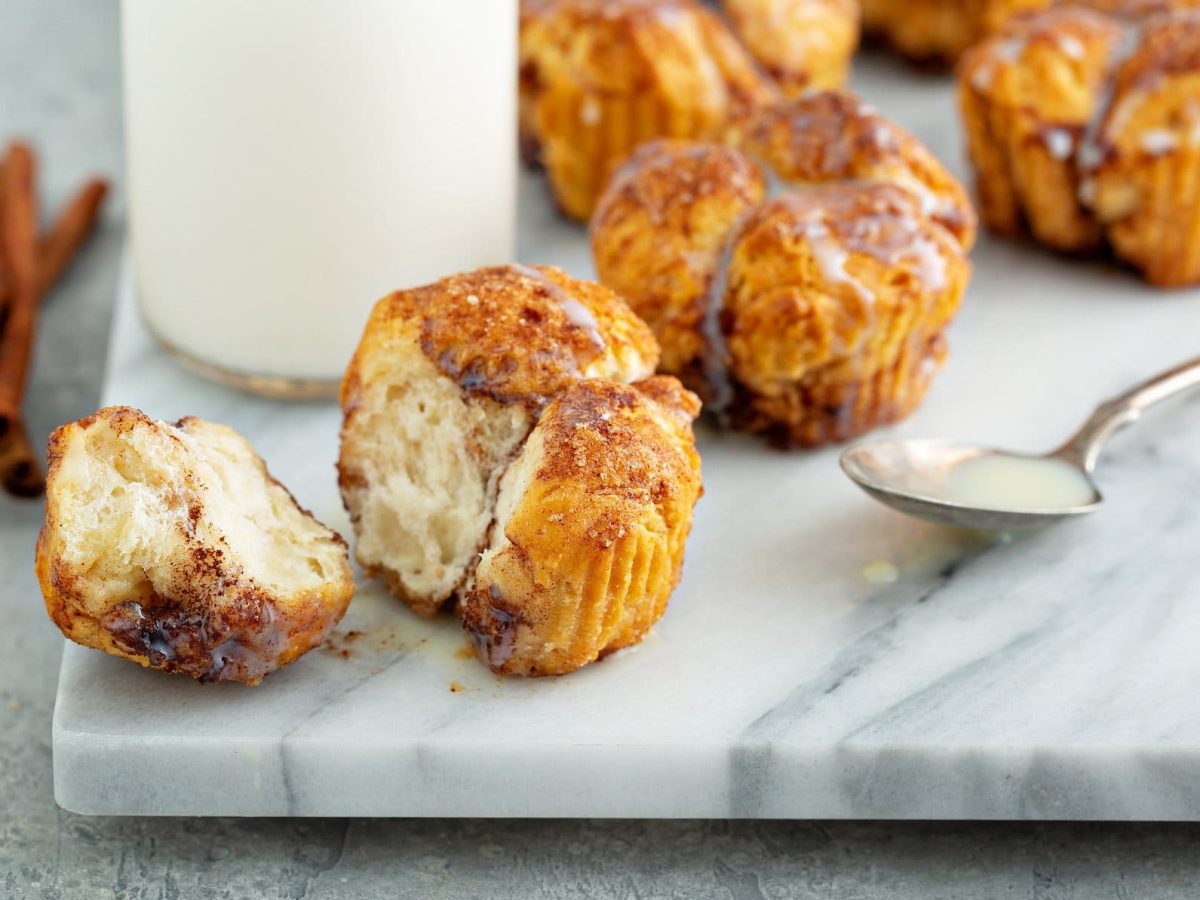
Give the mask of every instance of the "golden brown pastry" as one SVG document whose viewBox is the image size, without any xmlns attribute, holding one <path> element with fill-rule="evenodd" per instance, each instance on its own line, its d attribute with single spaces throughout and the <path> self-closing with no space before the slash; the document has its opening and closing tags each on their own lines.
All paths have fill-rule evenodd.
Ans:
<svg viewBox="0 0 1200 900">
<path fill-rule="evenodd" d="M 851 59 L 857 47 L 859 34 L 859 14 L 856 0 L 723 0 L 722 6 L 735 32 L 758 62 L 775 80 L 785 95 L 795 96 L 808 90 L 842 87 L 848 77 Z"/>
<path fill-rule="evenodd" d="M 1027 10 L 1042 9 L 1055 0 L 860 0 L 863 29 L 865 33 L 882 39 L 906 57 L 918 62 L 953 63 L 966 50 L 1001 27 L 1013 16 Z"/>
<path fill-rule="evenodd" d="M 974 237 L 974 214 L 963 190 L 916 140 L 847 93 L 813 93 L 733 124 L 726 138 L 738 147 L 661 140 L 640 148 L 614 174 L 591 225 L 593 252 L 601 280 L 622 294 L 655 331 L 663 347 L 662 370 L 676 374 L 734 427 L 766 434 L 778 445 L 805 448 L 848 439 L 909 414 L 918 404 L 945 357 L 944 331 L 958 307 L 970 273 L 965 251 Z M 768 200 L 765 177 L 751 156 L 771 165 L 778 179 L 793 188 Z"/>
<path fill-rule="evenodd" d="M 520 449 L 546 405 L 575 382 L 588 377 L 626 383 L 651 376 L 658 362 L 658 347 L 650 331 L 612 291 L 594 283 L 576 280 L 551 267 L 506 266 L 457 275 L 427 286 L 390 295 L 376 304 L 341 389 L 344 417 L 339 473 L 341 488 L 357 534 L 356 556 L 370 575 L 383 575 L 392 591 L 422 615 L 430 615 L 469 586 L 477 556 L 486 543 L 501 474 Z"/>
<path fill-rule="evenodd" d="M 1061 251 L 1090 251 L 1106 246 L 1155 285 L 1178 286 L 1200 281 L 1200 184 L 1195 180 L 1200 146 L 1200 14 L 1162 2 L 1093 2 L 1087 6 L 1065 5 L 1014 20 L 999 34 L 964 56 L 959 75 L 959 97 L 984 220 L 996 233 L 1015 234 L 1026 228 L 1038 241 Z"/>
<path fill-rule="evenodd" d="M 700 482 L 691 426 L 700 403 L 673 378 L 652 376 L 660 354 L 651 330 L 607 287 L 570 278 L 555 268 L 517 265 L 480 270 L 386 297 L 376 305 L 342 387 L 343 425 L 339 480 L 357 535 L 356 554 L 369 575 L 383 575 L 391 590 L 418 613 L 429 616 L 454 598 L 484 662 L 499 672 L 533 675 L 565 673 L 641 638 L 659 617 L 676 582 Z"/>
<path fill-rule="evenodd" d="M 245 440 L 226 427 L 188 417 L 170 426 L 129 407 L 111 407 L 55 431 L 50 440 L 45 522 L 37 544 L 36 570 L 50 617 L 69 639 L 153 668 L 190 675 L 203 682 L 234 681 L 253 684 L 322 643 L 344 613 L 354 589 L 345 542 L 299 507 Z"/>
<path fill-rule="evenodd" d="M 774 88 L 716 14 L 695 0 L 525 0 L 522 5 L 520 37 L 521 142 L 527 157 L 545 165 L 556 200 L 567 216 L 586 221 L 612 164 L 645 140 L 660 136 L 699 137 L 713 134 L 736 108 L 764 103 L 774 96 Z"/>
<path fill-rule="evenodd" d="M 673 378 L 660 376 L 629 386 L 598 380 L 581 381 L 564 391 L 548 406 L 526 444 L 502 477 L 494 530 L 461 608 L 462 621 L 482 661 L 496 672 L 527 675 L 563 674 L 640 640 L 660 618 L 679 577 L 694 506 L 701 492 L 700 467 L 690 428 L 700 403 Z"/>
</svg>

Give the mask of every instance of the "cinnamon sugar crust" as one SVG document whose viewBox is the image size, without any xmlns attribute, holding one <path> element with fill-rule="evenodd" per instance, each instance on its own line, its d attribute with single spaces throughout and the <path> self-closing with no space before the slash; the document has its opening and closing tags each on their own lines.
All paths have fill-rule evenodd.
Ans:
<svg viewBox="0 0 1200 900">
<path fill-rule="evenodd" d="M 690 426 L 700 402 L 673 378 L 660 376 L 630 386 L 592 380 L 577 383 L 553 401 L 503 480 L 492 542 L 482 554 L 474 586 L 461 603 L 460 616 L 480 659 L 497 673 L 530 675 L 564 674 L 641 639 L 661 616 L 679 577 L 694 504 L 701 493 L 700 466 Z"/>
<path fill-rule="evenodd" d="M 718 279 L 723 253 L 733 228 L 766 197 L 767 185 L 762 169 L 741 152 L 720 145 L 658 140 L 642 146 L 615 173 L 592 222 L 593 252 L 601 278 L 620 290 L 633 309 L 654 331 L 662 348 L 661 370 L 677 374 L 709 404 L 717 400 L 719 373 L 711 372 L 713 358 L 723 353 L 709 318 L 709 287 Z"/>
<path fill-rule="evenodd" d="M 433 284 L 391 294 L 377 303 L 342 386 L 342 406 L 353 411 L 381 342 L 405 334 L 437 369 L 470 395 L 536 410 L 580 377 L 620 377 L 624 371 L 653 371 L 659 352 L 652 333 L 611 290 L 593 282 L 574 279 L 555 267 L 511 265 L 482 269 L 445 278 Z"/>
</svg>

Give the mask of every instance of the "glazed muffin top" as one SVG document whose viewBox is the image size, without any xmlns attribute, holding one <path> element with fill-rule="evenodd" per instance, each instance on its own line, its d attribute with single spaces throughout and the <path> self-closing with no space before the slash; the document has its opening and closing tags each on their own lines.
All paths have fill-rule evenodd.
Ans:
<svg viewBox="0 0 1200 900">
<path fill-rule="evenodd" d="M 513 265 L 482 269 L 445 278 L 433 284 L 391 294 L 377 302 L 342 387 L 342 408 L 352 409 L 364 383 L 374 379 L 373 366 L 388 363 L 388 345 L 405 338 L 415 341 L 429 361 L 467 393 L 538 409 L 579 378 L 607 378 L 626 382 L 652 373 L 660 355 L 652 332 L 613 291 L 597 283 L 574 279 L 555 267 Z"/>
<path fill-rule="evenodd" d="M 1183 127 L 1189 140 L 1194 125 L 1181 121 L 1181 115 L 1200 127 L 1200 103 L 1159 104 L 1157 119 L 1152 95 L 1170 88 L 1171 78 L 1200 73 L 1200 2 L 1196 0 L 1077 0 L 1011 20 L 1001 33 L 977 46 L 964 58 L 960 72 L 960 89 L 975 91 L 991 105 L 1023 110 L 1041 123 L 1043 138 L 1053 157 L 1073 160 L 1084 176 L 1097 170 L 1124 150 L 1153 157 L 1174 139 L 1171 133 Z"/>
<path fill-rule="evenodd" d="M 663 347 L 663 369 L 677 373 L 717 412 L 737 406 L 738 385 L 776 396 L 820 366 L 842 365 L 847 378 L 867 377 L 911 335 L 928 343 L 954 315 L 970 272 L 966 251 L 975 234 L 975 215 L 962 187 L 916 139 L 847 93 L 829 92 L 807 95 L 735 121 L 725 136 L 730 145 L 659 140 L 644 146 L 617 170 L 602 198 L 592 228 L 593 251 L 602 280 L 616 288 L 653 327 Z M 764 169 L 773 167 L 780 189 L 769 196 Z"/>
<path fill-rule="evenodd" d="M 905 333 L 924 338 L 925 330 L 914 325 L 933 321 L 938 331 L 952 316 L 970 269 L 957 238 L 926 213 L 918 197 L 898 185 L 883 181 L 830 183 L 773 197 L 755 209 L 737 231 L 735 251 L 730 258 L 724 304 L 732 320 L 728 342 L 738 380 L 761 392 L 837 361 L 855 371 L 869 372 L 888 342 L 903 340 Z"/>
<path fill-rule="evenodd" d="M 925 212 L 953 233 L 968 250 L 976 235 L 976 216 L 963 186 L 949 174 L 932 153 L 910 133 L 885 117 L 850 91 L 813 92 L 794 99 L 745 112 L 734 118 L 725 130 L 724 140 L 757 160 L 789 186 L 805 186 L 850 180 L 876 180 L 896 184 L 913 193 Z"/>
</svg>

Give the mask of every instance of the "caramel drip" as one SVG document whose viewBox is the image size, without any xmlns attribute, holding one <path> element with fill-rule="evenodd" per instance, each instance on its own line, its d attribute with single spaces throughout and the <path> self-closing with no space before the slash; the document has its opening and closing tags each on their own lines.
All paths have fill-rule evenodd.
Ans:
<svg viewBox="0 0 1200 900">
<path fill-rule="evenodd" d="M 135 601 L 126 601 L 106 613 L 101 624 L 126 651 L 144 656 L 151 667 L 191 675 L 205 683 L 229 680 L 248 682 L 256 681 L 277 668 L 288 639 L 286 627 L 281 623 L 272 602 L 262 602 L 256 606 L 256 614 L 243 622 L 231 623 L 167 606 L 148 606 Z"/>
</svg>

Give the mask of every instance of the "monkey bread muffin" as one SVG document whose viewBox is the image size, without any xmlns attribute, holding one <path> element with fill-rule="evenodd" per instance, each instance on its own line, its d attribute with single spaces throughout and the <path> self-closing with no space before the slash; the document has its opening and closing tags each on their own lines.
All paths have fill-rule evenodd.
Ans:
<svg viewBox="0 0 1200 900">
<path fill-rule="evenodd" d="M 587 220 L 613 164 L 643 142 L 656 137 L 712 138 L 733 113 L 770 102 L 778 93 L 768 71 L 788 93 L 841 84 L 857 42 L 857 13 L 852 0 L 726 0 L 724 6 L 734 30 L 714 11 L 696 0 L 524 0 L 521 7 L 520 48 L 520 130 L 524 157 L 545 166 L 553 193 L 561 209 L 571 218 Z"/>
<path fill-rule="evenodd" d="M 859 31 L 859 12 L 856 0 L 723 0 L 722 7 L 735 32 L 760 65 L 770 74 L 785 95 L 795 96 L 808 90 L 839 88 L 848 78 L 851 59 L 858 45 Z"/>
<path fill-rule="evenodd" d="M 1170 288 L 1200 281 L 1200 184 L 1194 174 L 1200 170 L 1200 13 L 1168 2 L 1109 2 L 1066 4 L 1011 21 L 1002 32 L 965 55 L 959 73 L 959 96 L 984 222 L 997 233 L 1011 235 L 1026 229 L 1036 240 L 1062 252 L 1088 252 L 1107 247 L 1151 283 Z"/>
<path fill-rule="evenodd" d="M 470 272 L 383 298 L 375 307 L 342 385 L 343 426 L 338 480 L 357 535 L 356 555 L 369 575 L 379 575 L 415 612 L 432 617 L 446 602 L 459 601 L 485 662 L 498 671 L 543 674 L 566 672 L 636 639 L 656 621 L 677 578 L 700 478 L 689 426 L 699 403 L 673 379 L 652 378 L 660 355 L 652 332 L 612 290 L 551 268 L 513 265 Z M 588 559 L 613 570 L 608 581 L 582 580 Z M 581 624 L 571 639 L 559 632 L 573 615 Z"/>
<path fill-rule="evenodd" d="M 226 427 L 191 418 L 167 425 L 128 407 L 111 407 L 58 429 L 50 438 L 45 522 L 37 544 L 36 570 L 50 617 L 70 640 L 164 671 L 186 674 L 204 682 L 234 681 L 252 684 L 323 642 L 344 613 L 354 589 L 345 541 L 300 508 L 244 439 Z"/>
<path fill-rule="evenodd" d="M 527 157 L 545 166 L 556 201 L 570 218 L 587 220 L 611 164 L 644 140 L 659 136 L 698 137 L 712 135 L 737 107 L 769 101 L 774 90 L 716 13 L 693 0 L 524 0 L 520 31 L 520 77 L 522 146 Z"/>
<path fill-rule="evenodd" d="M 880 38 L 906 57 L 918 62 L 951 63 L 974 44 L 996 31 L 1012 16 L 1026 10 L 1044 8 L 1054 0 L 860 0 L 863 29 L 866 34 Z"/>
<path fill-rule="evenodd" d="M 975 235 L 974 213 L 962 188 L 917 140 L 846 92 L 817 92 L 739 118 L 724 133 L 728 145 L 659 140 L 638 149 L 612 176 L 592 224 L 593 253 L 601 280 L 622 294 L 655 331 L 663 347 L 662 370 L 676 374 L 703 398 L 707 408 L 737 428 L 765 434 L 782 447 L 810 447 L 848 439 L 908 415 L 920 402 L 946 354 L 944 331 L 959 306 L 971 270 L 965 256 Z M 764 170 L 770 170 L 782 188 L 770 197 Z"/>
</svg>

